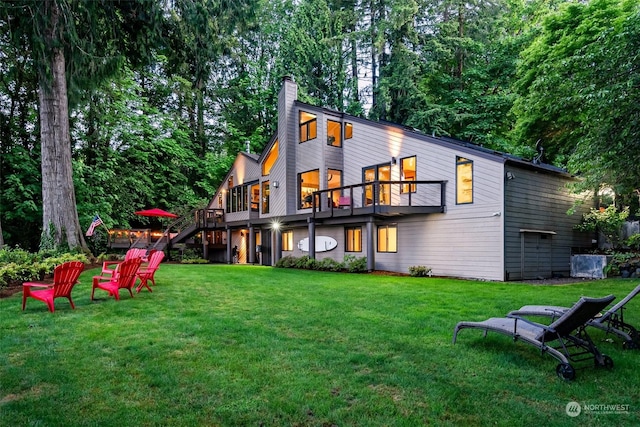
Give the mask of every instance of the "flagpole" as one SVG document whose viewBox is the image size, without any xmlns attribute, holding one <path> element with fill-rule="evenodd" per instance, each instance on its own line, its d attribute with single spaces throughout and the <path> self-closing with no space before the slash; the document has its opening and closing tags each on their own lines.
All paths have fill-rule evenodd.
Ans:
<svg viewBox="0 0 640 427">
<path fill-rule="evenodd" d="M 102 224 L 107 231 L 108 234 L 110 230 L 109 229 L 104 222 L 105 221 L 102 221 L 100 217 L 99 216 L 99 215 L 96 214 L 96 216 L 98 216 L 98 218 L 100 218 Z"/>
</svg>

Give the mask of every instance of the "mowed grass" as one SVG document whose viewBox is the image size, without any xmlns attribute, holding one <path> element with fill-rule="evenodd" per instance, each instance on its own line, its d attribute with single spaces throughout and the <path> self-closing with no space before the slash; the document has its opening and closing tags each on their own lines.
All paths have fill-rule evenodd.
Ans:
<svg viewBox="0 0 640 427">
<path fill-rule="evenodd" d="M 558 286 L 542 286 L 443 279 L 330 273 L 238 265 L 161 265 L 153 293 L 143 291 L 132 299 L 124 291 L 119 302 L 97 289 L 98 301 L 90 302 L 91 278 L 98 270 L 85 271 L 74 292 L 76 311 L 63 298 L 56 301 L 56 313 L 49 313 L 44 303 L 29 299 L 25 313 L 20 310 L 21 294 L 0 300 L 0 426 L 218 426 L 472 426 L 476 425 L 613 426 L 640 424 L 638 350 L 623 351 L 619 341 L 612 342 L 600 331 L 591 332 L 602 351 L 614 358 L 614 370 L 596 369 L 590 363 L 578 370 L 576 381 L 566 383 L 555 376 L 556 360 L 527 345 L 493 333 L 484 338 L 479 330 L 463 330 L 454 346 L 451 337 L 456 322 L 502 315 L 525 304 L 571 305 L 582 295 L 603 296 L 612 293 L 621 299 L 637 284 L 631 280 L 608 280 Z M 572 419 L 564 410 L 571 400 L 584 405 L 630 405 L 627 412 L 586 411 Z M 640 298 L 628 303 L 627 321 L 640 327 Z"/>
</svg>

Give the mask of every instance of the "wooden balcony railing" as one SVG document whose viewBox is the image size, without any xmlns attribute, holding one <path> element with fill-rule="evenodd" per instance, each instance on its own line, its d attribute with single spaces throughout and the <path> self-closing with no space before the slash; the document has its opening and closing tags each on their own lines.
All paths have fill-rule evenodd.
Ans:
<svg viewBox="0 0 640 427">
<path fill-rule="evenodd" d="M 404 214 L 423 212 L 444 212 L 446 208 L 446 181 L 373 181 L 358 184 L 317 191 L 313 193 L 312 208 L 314 217 L 363 214 Z"/>
</svg>

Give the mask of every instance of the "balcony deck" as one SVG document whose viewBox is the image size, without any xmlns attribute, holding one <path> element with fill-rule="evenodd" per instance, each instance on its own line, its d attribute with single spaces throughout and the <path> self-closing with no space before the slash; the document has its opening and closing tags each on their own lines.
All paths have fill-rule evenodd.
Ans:
<svg viewBox="0 0 640 427">
<path fill-rule="evenodd" d="M 366 215 L 373 215 L 386 217 L 417 214 L 436 213 L 444 213 L 446 209 L 446 181 L 376 181 L 318 191 L 313 193 L 312 207 L 313 219 L 319 219 Z"/>
</svg>

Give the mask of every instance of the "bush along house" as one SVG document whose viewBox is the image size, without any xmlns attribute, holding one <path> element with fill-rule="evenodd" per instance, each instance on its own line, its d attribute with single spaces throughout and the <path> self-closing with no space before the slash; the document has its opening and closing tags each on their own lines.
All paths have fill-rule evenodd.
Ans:
<svg viewBox="0 0 640 427">
<path fill-rule="evenodd" d="M 545 278 L 569 274 L 572 248 L 591 246 L 591 236 L 574 230 L 583 213 L 579 208 L 572 216 L 567 213 L 576 199 L 566 186 L 575 179 L 559 168 L 483 148 L 467 142 L 424 134 L 400 125 L 371 121 L 297 101 L 297 85 L 289 78 L 284 78 L 278 101 L 278 129 L 261 155 L 241 152 L 206 210 L 198 212 L 196 223 L 186 233 L 202 232 L 204 256 L 214 262 L 233 262 L 273 265 L 283 256 L 308 256 L 319 260 L 328 257 L 342 262 L 347 254 L 366 258 L 367 269 L 407 273 L 412 266 L 427 266 L 435 275 L 500 281 Z"/>
</svg>

